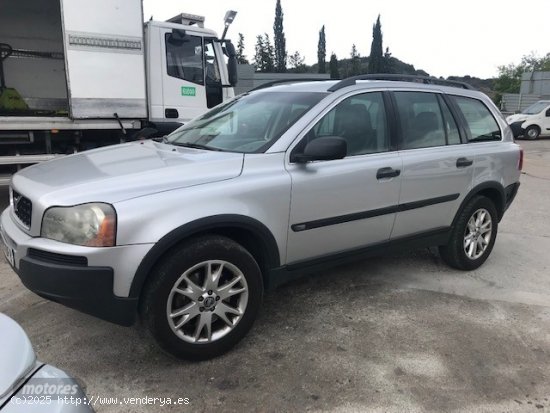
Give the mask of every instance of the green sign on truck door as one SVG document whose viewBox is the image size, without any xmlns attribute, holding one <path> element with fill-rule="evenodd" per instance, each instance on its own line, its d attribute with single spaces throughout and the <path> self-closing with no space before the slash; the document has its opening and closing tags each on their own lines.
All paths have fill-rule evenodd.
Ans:
<svg viewBox="0 0 550 413">
<path fill-rule="evenodd" d="M 194 87 L 181 86 L 181 95 L 184 96 L 196 96 L 196 88 Z"/>
</svg>

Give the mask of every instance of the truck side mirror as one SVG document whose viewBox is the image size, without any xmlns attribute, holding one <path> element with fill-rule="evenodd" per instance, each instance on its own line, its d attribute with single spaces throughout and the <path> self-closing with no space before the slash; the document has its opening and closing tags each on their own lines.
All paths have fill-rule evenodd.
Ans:
<svg viewBox="0 0 550 413">
<path fill-rule="evenodd" d="M 229 83 L 232 87 L 236 86 L 238 81 L 237 66 L 237 56 L 235 48 L 231 41 L 225 39 L 225 50 L 228 60 L 227 66 L 228 70 Z"/>
</svg>

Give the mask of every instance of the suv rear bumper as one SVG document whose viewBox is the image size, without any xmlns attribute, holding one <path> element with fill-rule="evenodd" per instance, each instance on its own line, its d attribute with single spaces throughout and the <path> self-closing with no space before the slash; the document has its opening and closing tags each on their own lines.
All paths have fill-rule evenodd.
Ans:
<svg viewBox="0 0 550 413">
<path fill-rule="evenodd" d="M 517 194 L 520 185 L 519 181 L 515 183 L 510 185 L 505 188 L 505 210 L 507 210 L 515 198 Z"/>
<path fill-rule="evenodd" d="M 56 264 L 25 256 L 19 262 L 19 269 L 14 269 L 18 274 L 23 284 L 30 290 L 42 297 L 108 321 L 118 324 L 128 326 L 134 324 L 137 308 L 137 298 L 128 298 L 118 297 L 113 294 L 113 281 L 114 273 L 111 267 L 96 267 L 65 265 Z"/>
</svg>

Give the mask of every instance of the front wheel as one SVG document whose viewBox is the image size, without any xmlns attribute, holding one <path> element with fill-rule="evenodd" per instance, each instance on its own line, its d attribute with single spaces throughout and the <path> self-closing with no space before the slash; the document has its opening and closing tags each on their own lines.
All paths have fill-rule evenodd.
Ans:
<svg viewBox="0 0 550 413">
<path fill-rule="evenodd" d="M 263 289 L 261 273 L 257 263 L 250 253 L 241 246 L 228 238 L 217 236 L 205 236 L 185 243 L 170 253 L 151 274 L 143 296 L 141 308 L 142 317 L 148 329 L 162 349 L 179 358 L 197 360 L 207 359 L 223 354 L 236 344 L 251 328 L 261 303 Z"/>
<path fill-rule="evenodd" d="M 497 234 L 498 224 L 498 215 L 493 202 L 488 198 L 484 196 L 474 196 L 459 213 L 448 244 L 439 248 L 441 257 L 449 265 L 455 268 L 463 270 L 472 270 L 477 268 L 483 264 L 490 254 L 493 248 Z"/>
<path fill-rule="evenodd" d="M 536 126 L 534 125 L 530 125 L 525 131 L 524 136 L 528 139 L 533 140 L 537 139 L 540 133 L 540 129 Z"/>
</svg>

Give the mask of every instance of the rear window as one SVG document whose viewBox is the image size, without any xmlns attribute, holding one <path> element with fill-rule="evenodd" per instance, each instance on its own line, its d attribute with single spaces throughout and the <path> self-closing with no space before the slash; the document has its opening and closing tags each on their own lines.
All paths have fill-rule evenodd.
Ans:
<svg viewBox="0 0 550 413">
<path fill-rule="evenodd" d="M 502 139 L 502 133 L 497 122 L 485 104 L 476 99 L 464 97 L 453 96 L 452 98 L 465 118 L 467 125 L 467 137 L 469 142 L 498 141 Z"/>
</svg>

